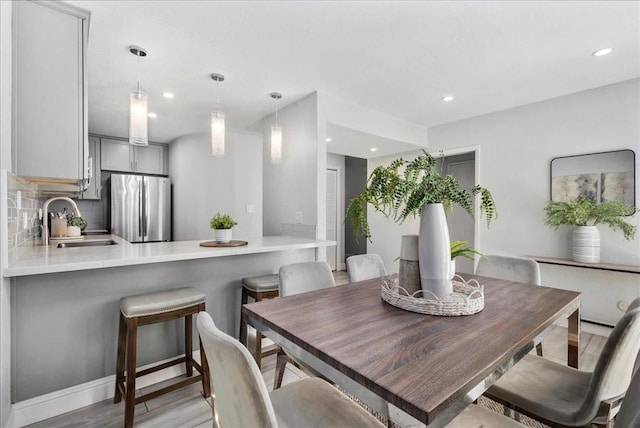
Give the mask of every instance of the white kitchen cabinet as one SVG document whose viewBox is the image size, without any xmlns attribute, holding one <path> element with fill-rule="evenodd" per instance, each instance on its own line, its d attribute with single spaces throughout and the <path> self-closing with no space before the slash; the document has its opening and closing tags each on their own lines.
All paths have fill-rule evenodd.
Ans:
<svg viewBox="0 0 640 428">
<path fill-rule="evenodd" d="M 100 138 L 93 136 L 89 136 L 88 141 L 88 158 L 90 175 L 88 187 L 82 194 L 81 198 L 85 200 L 99 200 L 101 195 L 101 186 L 100 182 L 101 176 L 101 161 Z"/>
<path fill-rule="evenodd" d="M 101 169 L 104 170 L 139 173 L 161 175 L 166 175 L 165 160 L 165 146 L 161 144 L 150 144 L 147 146 L 138 146 L 130 145 L 128 141 L 106 138 L 101 138 Z"/>
<path fill-rule="evenodd" d="M 13 165 L 17 174 L 22 176 L 52 178 L 78 184 L 87 178 L 88 139 L 87 130 L 86 52 L 90 12 L 62 2 L 44 1 L 13 1 L 14 62 L 13 66 L 14 114 L 15 123 L 13 134 Z"/>
</svg>

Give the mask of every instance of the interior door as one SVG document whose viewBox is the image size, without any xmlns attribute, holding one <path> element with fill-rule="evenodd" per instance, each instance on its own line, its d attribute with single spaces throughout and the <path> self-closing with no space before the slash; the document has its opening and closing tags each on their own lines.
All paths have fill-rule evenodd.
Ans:
<svg viewBox="0 0 640 428">
<path fill-rule="evenodd" d="M 338 171 L 334 169 L 327 169 L 326 174 L 326 239 L 329 240 L 337 241 L 338 198 Z M 337 246 L 332 246 L 327 248 L 327 262 L 333 271 L 337 269 Z"/>
<path fill-rule="evenodd" d="M 451 241 L 467 241 L 469 246 L 475 247 L 474 232 L 474 220 L 465 210 L 456 205 L 453 210 L 447 217 Z M 455 177 L 458 181 L 462 188 L 469 190 L 474 186 L 475 180 L 475 160 L 466 160 L 468 161 L 452 162 L 447 164 L 447 173 Z M 456 260 L 456 271 L 466 273 L 474 273 L 474 261 L 459 256 Z"/>
</svg>

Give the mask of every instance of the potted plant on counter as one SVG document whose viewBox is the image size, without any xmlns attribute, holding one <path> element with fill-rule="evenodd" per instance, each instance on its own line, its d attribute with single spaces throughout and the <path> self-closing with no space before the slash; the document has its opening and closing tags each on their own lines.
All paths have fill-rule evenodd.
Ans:
<svg viewBox="0 0 640 428">
<path fill-rule="evenodd" d="M 67 236 L 72 237 L 77 237 L 81 236 L 81 232 L 87 227 L 87 223 L 82 217 L 76 216 L 72 214 L 67 214 L 66 221 L 67 219 Z"/>
<path fill-rule="evenodd" d="M 229 243 L 232 238 L 232 227 L 238 224 L 227 214 L 220 214 L 218 211 L 215 216 L 211 218 L 210 223 L 210 227 L 215 230 L 215 238 L 218 243 Z"/>
<path fill-rule="evenodd" d="M 365 191 L 350 201 L 346 213 L 352 224 L 356 237 L 363 235 L 367 238 L 371 237 L 367 216 L 367 204 L 371 204 L 378 211 L 398 222 L 404 221 L 409 215 L 420 216 L 419 248 L 418 253 L 422 289 L 430 292 L 440 298 L 452 292 L 450 276 L 451 254 L 449 234 L 444 211 L 449 210 L 456 204 L 473 216 L 474 204 L 474 196 L 481 195 L 480 212 L 486 216 L 488 225 L 496 216 L 497 212 L 493 198 L 489 190 L 478 185 L 469 190 L 463 189 L 452 175 L 442 175 L 438 169 L 436 159 L 424 150 L 422 154 L 412 161 L 406 161 L 401 158 L 394 160 L 389 166 L 376 168 L 369 177 Z"/>
<path fill-rule="evenodd" d="M 613 230 L 621 230 L 626 240 L 635 238 L 636 228 L 621 217 L 633 215 L 636 211 L 633 207 L 618 201 L 608 201 L 597 204 L 591 199 L 586 197 L 578 197 L 566 202 L 549 201 L 544 209 L 546 216 L 545 224 L 556 229 L 562 225 L 576 226 L 573 232 L 573 260 L 577 262 L 590 263 L 600 263 L 600 233 L 596 226 L 600 224 L 605 224 Z"/>
</svg>

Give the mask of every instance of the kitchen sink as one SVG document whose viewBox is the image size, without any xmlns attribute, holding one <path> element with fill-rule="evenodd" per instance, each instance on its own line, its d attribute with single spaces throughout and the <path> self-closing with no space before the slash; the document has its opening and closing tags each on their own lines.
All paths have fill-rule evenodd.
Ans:
<svg viewBox="0 0 640 428">
<path fill-rule="evenodd" d="M 100 246 L 115 245 L 118 243 L 113 240 L 109 239 L 107 240 L 93 240 L 89 241 L 67 242 L 61 242 L 57 244 L 57 248 L 63 248 L 86 247 Z"/>
</svg>

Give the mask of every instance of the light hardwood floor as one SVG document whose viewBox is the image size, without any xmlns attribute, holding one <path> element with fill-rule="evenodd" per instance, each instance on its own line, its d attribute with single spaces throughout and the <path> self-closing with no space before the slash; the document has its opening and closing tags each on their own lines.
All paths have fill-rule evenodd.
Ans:
<svg viewBox="0 0 640 428">
<path fill-rule="evenodd" d="M 146 402 L 136 405 L 135 426 L 139 427 L 188 428 L 212 427 L 212 410 L 210 400 L 202 398 L 200 382 L 188 387 Z M 35 428 L 95 428 L 122 427 L 124 420 L 124 402 L 115 405 L 112 400 L 106 400 L 63 415 L 28 426 Z M 580 344 L 580 369 L 590 371 L 594 367 L 598 356 L 604 345 L 606 337 L 598 335 L 582 332 Z M 559 327 L 546 337 L 543 343 L 545 357 L 566 365 L 567 331 L 565 327 Z M 262 359 L 262 374 L 268 389 L 272 389 L 275 370 L 275 355 Z M 294 382 L 306 375 L 288 363 L 285 373 L 283 384 Z M 346 273 L 338 271 L 335 275 L 337 284 L 348 283 Z M 145 393 L 163 386 L 163 384 L 156 384 L 138 392 Z"/>
</svg>

